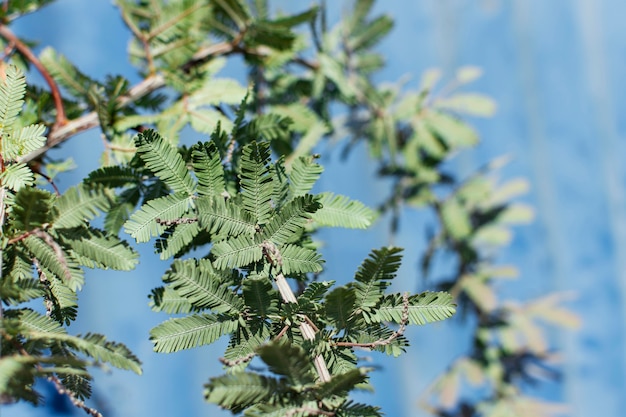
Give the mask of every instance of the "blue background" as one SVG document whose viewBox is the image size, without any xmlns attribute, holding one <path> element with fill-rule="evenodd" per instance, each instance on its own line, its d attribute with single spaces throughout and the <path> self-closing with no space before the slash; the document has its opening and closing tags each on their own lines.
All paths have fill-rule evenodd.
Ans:
<svg viewBox="0 0 626 417">
<path fill-rule="evenodd" d="M 495 119 L 472 121 L 481 133 L 482 143 L 476 150 L 459 155 L 453 163 L 461 175 L 498 155 L 511 154 L 515 160 L 503 172 L 505 179 L 524 175 L 533 186 L 525 200 L 536 208 L 537 216 L 533 225 L 517 229 L 514 241 L 499 259 L 517 265 L 521 271 L 520 281 L 502 286 L 502 292 L 521 301 L 553 291 L 575 291 L 579 297 L 569 305 L 584 319 L 580 331 L 555 334 L 555 341 L 563 353 L 563 383 L 546 384 L 533 391 L 539 396 L 568 403 L 573 417 L 622 417 L 626 408 L 625 381 L 626 210 L 624 157 L 626 121 L 626 76 L 626 2 L 618 0 L 399 0 L 378 3 L 377 10 L 391 14 L 397 27 L 379 49 L 388 58 L 388 66 L 378 80 L 396 80 L 406 73 L 414 75 L 408 86 L 415 87 L 420 74 L 429 67 L 439 67 L 449 74 L 461 65 L 479 65 L 486 75 L 472 89 L 493 96 L 499 105 Z M 144 376 L 116 370 L 110 373 L 97 372 L 93 405 L 109 416 L 198 416 L 221 415 L 215 407 L 202 402 L 202 384 L 220 371 L 215 358 L 222 353 L 223 345 L 168 355 L 156 355 L 148 339 L 149 329 L 167 317 L 149 311 L 146 294 L 158 284 L 166 263 L 158 263 L 150 248 L 144 246 L 140 265 L 134 273 L 91 272 L 81 296 L 80 319 L 69 328 L 72 333 L 96 331 L 127 344 L 144 362 Z M 39 13 L 21 19 L 15 28 L 17 32 L 55 47 L 88 74 L 101 78 L 108 73 L 121 73 L 135 83 L 138 79 L 124 56 L 129 36 L 110 0 L 60 0 Z M 454 321 L 411 330 L 408 337 L 415 342 L 401 361 L 374 359 L 384 367 L 373 376 L 377 392 L 362 399 L 382 405 L 388 416 L 424 416 L 417 404 L 419 394 L 466 346 L 467 329 Z M 385 183 L 377 181 L 365 149 L 359 146 L 346 163 L 325 155 L 326 170 L 320 189 L 337 191 L 374 205 L 385 193 Z M 328 267 L 327 280 L 349 278 L 370 249 L 387 244 L 389 237 L 384 223 L 368 231 L 329 232 L 325 255 Z M 422 289 L 415 264 L 424 244 L 424 227 L 429 219 L 424 213 L 406 212 L 396 244 L 407 248 L 404 266 L 396 290 Z M 72 185 L 97 165 L 103 142 L 95 131 L 74 137 L 52 156 L 72 155 L 79 167 L 60 179 L 62 189 Z M 84 413 L 50 400 L 48 409 L 35 409 L 25 405 L 3 406 L 1 416 L 51 416 L 53 412 Z M 367 178 L 359 170 L 368 165 Z M 342 15 L 337 2 L 335 16 Z M 34 73 L 29 81 L 40 80 Z"/>
</svg>

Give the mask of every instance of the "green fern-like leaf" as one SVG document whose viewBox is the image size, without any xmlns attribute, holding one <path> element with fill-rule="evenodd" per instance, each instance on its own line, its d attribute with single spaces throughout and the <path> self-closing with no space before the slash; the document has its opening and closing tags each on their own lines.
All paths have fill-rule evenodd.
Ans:
<svg viewBox="0 0 626 417">
<path fill-rule="evenodd" d="M 323 166 L 313 162 L 313 157 L 300 157 L 295 159 L 291 165 L 290 176 L 290 188 L 293 196 L 301 196 L 309 192 L 319 178 L 323 171 Z"/>
<path fill-rule="evenodd" d="M 323 269 L 323 261 L 320 254 L 317 251 L 295 245 L 287 244 L 281 248 L 281 253 L 282 263 L 281 270 L 287 275 L 294 274 L 292 273 L 298 274 L 310 272 L 321 272 Z"/>
<path fill-rule="evenodd" d="M 274 244 L 279 245 L 292 241 L 298 238 L 305 224 L 313 213 L 320 208 L 317 198 L 308 194 L 307 195 L 296 198 L 285 205 L 278 214 L 274 216 L 264 229 L 263 234 L 264 239 L 272 241 Z"/>
<path fill-rule="evenodd" d="M 177 225 L 165 231 L 157 241 L 155 245 L 156 247 L 156 252 L 160 254 L 160 259 L 164 260 L 172 256 L 178 256 L 198 235 L 202 231 L 197 221 Z"/>
<path fill-rule="evenodd" d="M 230 410 L 234 413 L 238 412 L 253 404 L 269 401 L 279 395 L 286 390 L 285 384 L 277 379 L 252 373 L 244 372 L 239 373 L 235 373 L 213 378 L 206 384 L 204 393 L 206 401 L 213 403 Z"/>
<path fill-rule="evenodd" d="M 46 141 L 44 134 L 46 128 L 44 125 L 36 124 L 34 125 L 24 126 L 14 131 L 9 135 L 5 134 L 2 153 L 5 160 L 16 160 L 20 157 L 38 149 L 44 145 Z"/>
<path fill-rule="evenodd" d="M 339 396 L 343 396 L 351 390 L 357 385 L 367 381 L 367 372 L 362 368 L 357 369 L 353 369 L 345 373 L 333 375 L 330 381 L 322 383 L 315 390 L 315 394 L 318 398 L 323 399 L 328 398 L 334 395 Z"/>
<path fill-rule="evenodd" d="M 165 140 L 154 130 L 146 130 L 138 135 L 135 139 L 138 154 L 145 163 L 147 167 L 176 193 L 184 193 L 191 196 L 195 190 L 195 184 L 182 158 L 175 148 L 170 143 Z"/>
<path fill-rule="evenodd" d="M 223 236 L 232 236 L 246 233 L 251 236 L 255 233 L 255 222 L 251 215 L 243 210 L 237 205 L 228 200 L 220 196 L 212 196 L 198 199 L 196 203 L 201 226 L 212 234 L 219 234 Z"/>
<path fill-rule="evenodd" d="M 54 197 L 49 192 L 30 187 L 20 189 L 16 195 L 12 215 L 12 226 L 19 230 L 28 231 L 40 227 L 50 221 L 50 211 Z"/>
<path fill-rule="evenodd" d="M 105 166 L 91 172 L 84 181 L 89 184 L 100 185 L 111 188 L 122 187 L 127 185 L 140 183 L 141 179 L 141 175 L 133 167 L 116 165 L 117 166 Z"/>
<path fill-rule="evenodd" d="M 368 311 L 378 304 L 389 284 L 389 280 L 393 279 L 400 265 L 402 257 L 401 255 L 402 249 L 391 247 L 373 250 L 369 257 L 360 266 L 355 275 L 355 282 L 350 284 L 355 289 L 356 303 L 363 311 Z"/>
<path fill-rule="evenodd" d="M 273 289 L 271 281 L 266 277 L 261 278 L 249 278 L 244 281 L 243 291 L 243 295 L 246 306 L 250 309 L 251 313 L 260 317 L 264 318 L 271 315 L 276 315 L 279 310 L 279 300 L 277 291 Z"/>
<path fill-rule="evenodd" d="M 102 212 L 106 212 L 111 207 L 111 198 L 107 194 L 103 188 L 91 189 L 84 185 L 80 184 L 67 190 L 63 195 L 56 200 L 53 210 L 54 216 L 53 223 L 55 228 L 71 228 L 85 225 L 85 222 L 94 218 Z"/>
<path fill-rule="evenodd" d="M 356 297 L 354 291 L 344 287 L 339 287 L 328 293 L 325 299 L 325 310 L 329 319 L 333 321 L 338 330 L 345 329 L 349 327 L 351 319 L 355 309 Z"/>
<path fill-rule="evenodd" d="M 161 235 L 164 231 L 166 227 L 156 221 L 159 220 L 173 220 L 181 218 L 192 206 L 192 200 L 190 196 L 184 193 L 176 193 L 158 198 L 149 201 L 133 214 L 128 221 L 124 224 L 125 232 L 129 234 L 139 242 L 147 242 L 151 237 Z"/>
<path fill-rule="evenodd" d="M 229 287 L 232 283 L 225 279 L 218 272 L 214 270 L 210 262 L 205 259 L 199 260 L 192 259 L 183 261 L 178 260 L 173 263 L 171 269 L 165 273 L 163 280 L 167 283 L 179 294 L 187 299 L 194 308 L 199 309 L 210 309 L 216 313 L 240 313 L 243 308 L 243 303 L 240 297 L 235 294 Z"/>
<path fill-rule="evenodd" d="M 341 407 L 337 412 L 337 417 L 383 417 L 383 413 L 382 413 L 380 408 L 378 407 L 368 405 L 359 403 L 355 403 L 350 401 L 343 405 Z"/>
<path fill-rule="evenodd" d="M 238 324 L 238 320 L 225 317 L 205 314 L 199 315 L 200 314 L 179 318 L 174 318 L 162 323 L 151 330 L 150 337 L 154 344 L 154 350 L 157 352 L 169 353 L 213 343 L 222 336 L 229 334 L 235 331 Z"/>
<path fill-rule="evenodd" d="M 5 171 L 0 174 L 0 180 L 3 186 L 12 190 L 17 191 L 25 187 L 31 187 L 34 183 L 34 177 L 30 168 L 25 163 L 15 163 L 6 166 Z"/>
<path fill-rule="evenodd" d="M 272 177 L 269 170 L 269 165 L 270 153 L 268 143 L 261 143 L 253 142 L 243 148 L 241 160 L 241 171 L 240 175 L 243 204 L 245 210 L 253 216 L 259 224 L 264 224 L 271 218 L 272 208 L 271 200 L 273 192 Z"/>
<path fill-rule="evenodd" d="M 452 316 L 456 312 L 456 307 L 450 294 L 443 292 L 425 292 L 409 297 L 409 305 L 408 309 L 409 319 L 409 324 L 421 325 L 432 322 L 443 320 Z M 401 323 L 404 306 L 401 294 L 395 294 L 384 297 L 374 317 L 377 321 L 384 322 L 388 322 Z"/>
<path fill-rule="evenodd" d="M 150 300 L 151 300 L 149 304 L 153 311 L 158 312 L 162 311 L 171 314 L 188 313 L 195 310 L 187 298 L 181 295 L 170 287 L 159 287 L 152 290 L 149 296 Z"/>
<path fill-rule="evenodd" d="M 353 228 L 351 229 L 365 229 L 371 225 L 376 216 L 374 211 L 365 206 L 360 202 L 341 195 L 335 195 L 329 192 L 320 194 L 321 198 L 320 201 L 322 208 L 315 212 L 312 217 L 316 223 L 323 226 Z"/>
<path fill-rule="evenodd" d="M 216 146 L 213 142 L 206 142 L 204 143 L 198 143 L 192 147 L 192 166 L 198 180 L 198 184 L 197 191 L 200 196 L 217 196 L 222 194 L 225 190 L 224 171 L 221 162 L 220 156 Z"/>
<path fill-rule="evenodd" d="M 257 352 L 260 357 L 269 367 L 270 371 L 276 374 L 286 376 L 290 385 L 296 388 L 315 382 L 315 375 L 311 360 L 302 347 L 289 343 L 285 343 L 273 341 L 264 345 L 257 349 Z"/>
<path fill-rule="evenodd" d="M 246 266 L 261 259 L 262 255 L 262 250 L 259 244 L 255 242 L 252 238 L 246 235 L 241 235 L 234 238 L 215 243 L 211 251 L 215 257 L 214 266 L 218 269 L 236 268 Z"/>
<path fill-rule="evenodd" d="M 83 272 L 78 266 L 75 260 L 56 243 L 52 246 L 47 242 L 35 236 L 30 236 L 22 241 L 33 257 L 37 259 L 41 267 L 47 270 L 63 281 L 72 291 L 76 291 L 81 288 L 84 282 Z"/>
<path fill-rule="evenodd" d="M 73 229 L 63 233 L 63 242 L 71 247 L 73 255 L 83 264 L 92 268 L 96 267 L 104 269 L 112 268 L 111 269 L 127 271 L 134 269 L 138 261 L 138 254 L 123 241 L 115 236 L 105 234 L 101 231 L 91 228 L 83 228 L 79 229 Z"/>
<path fill-rule="evenodd" d="M 7 132 L 10 134 L 14 124 L 20 112 L 24 102 L 23 99 L 25 94 L 26 88 L 25 78 L 20 70 L 12 65 L 8 65 L 5 70 L 6 77 L 3 82 L 0 82 L 0 136 L 4 137 Z"/>
</svg>

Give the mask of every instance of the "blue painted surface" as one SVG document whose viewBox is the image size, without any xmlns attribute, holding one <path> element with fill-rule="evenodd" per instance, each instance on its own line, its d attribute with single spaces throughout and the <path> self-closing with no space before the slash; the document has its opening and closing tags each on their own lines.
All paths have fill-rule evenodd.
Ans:
<svg viewBox="0 0 626 417">
<path fill-rule="evenodd" d="M 459 156 L 455 163 L 461 173 L 503 153 L 514 155 L 514 162 L 504 170 L 503 177 L 525 176 L 533 187 L 526 200 L 537 208 L 537 220 L 530 226 L 519 229 L 509 250 L 502 254 L 502 261 L 516 264 L 521 269 L 521 281 L 505 285 L 502 293 L 524 299 L 557 290 L 575 290 L 580 296 L 571 305 L 585 322 L 578 333 L 563 333 L 556 339 L 564 353 L 564 384 L 543 386 L 532 393 L 571 405 L 571 417 L 621 417 L 626 406 L 625 388 L 626 202 L 625 133 L 626 31 L 623 24 L 626 3 L 618 0 L 401 0 L 379 3 L 376 10 L 389 12 L 398 22 L 392 36 L 379 47 L 388 58 L 388 67 L 378 79 L 392 81 L 409 72 L 415 76 L 409 86 L 415 86 L 423 69 L 439 66 L 449 73 L 462 64 L 482 67 L 486 75 L 473 88 L 495 97 L 500 107 L 495 119 L 475 121 L 484 141 L 475 151 Z M 150 328 L 165 318 L 149 311 L 146 296 L 159 282 L 164 265 L 157 266 L 150 248 L 143 248 L 141 265 L 134 274 L 92 273 L 81 296 L 80 319 L 70 331 L 96 330 L 128 344 L 145 362 L 145 374 L 141 378 L 118 370 L 108 375 L 97 375 L 96 398 L 109 406 L 112 416 L 219 415 L 215 408 L 201 402 L 201 384 L 220 371 L 214 359 L 220 347 L 166 356 L 153 354 L 147 336 Z M 19 29 L 58 48 L 91 75 L 118 72 L 137 80 L 123 55 L 128 38 L 111 38 L 122 24 L 108 0 L 63 0 L 24 20 Z M 403 361 L 383 362 L 384 369 L 373 377 L 378 392 L 363 399 L 382 405 L 389 416 L 418 416 L 417 396 L 456 355 L 464 350 L 466 328 L 455 322 L 411 330 L 409 336 L 415 341 Z M 386 245 L 388 237 L 383 224 L 368 232 L 330 232 L 325 255 L 329 269 L 327 279 L 348 278 L 371 248 Z M 365 149 L 359 148 L 346 163 L 330 158 L 320 189 L 332 189 L 373 204 L 384 192 L 385 185 L 375 181 L 372 169 L 366 182 L 354 173 L 367 159 Z M 424 216 L 407 212 L 397 244 L 407 248 L 401 279 L 395 284 L 398 291 L 417 288 L 416 262 L 423 245 Z M 70 186 L 97 164 L 98 135 L 92 132 L 75 138 L 56 155 L 72 153 L 80 165 L 73 177 L 63 177 L 62 187 Z M 24 406 L 2 407 L 0 415 L 30 417 L 52 415 L 49 409 L 37 410 Z"/>
</svg>

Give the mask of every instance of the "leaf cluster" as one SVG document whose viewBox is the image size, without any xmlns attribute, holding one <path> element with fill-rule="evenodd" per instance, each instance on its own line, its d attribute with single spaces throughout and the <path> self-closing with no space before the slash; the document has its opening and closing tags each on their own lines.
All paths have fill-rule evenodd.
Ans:
<svg viewBox="0 0 626 417">
<path fill-rule="evenodd" d="M 20 112 L 26 90 L 25 78 L 15 66 L 5 68 L 5 79 L 0 85 L 0 136 L 2 140 L 0 186 L 0 203 L 2 231 L 0 301 L 10 309 L 1 305 L 0 336 L 1 351 L 0 362 L 0 392 L 4 398 L 38 403 L 40 398 L 33 385 L 37 377 L 52 378 L 78 402 L 89 396 L 91 378 L 86 366 L 106 363 L 141 374 L 140 362 L 124 345 L 106 340 L 104 336 L 96 334 L 70 336 L 64 327 L 77 317 L 77 292 L 84 283 L 84 267 L 130 271 L 137 264 L 137 254 L 122 240 L 90 225 L 90 220 L 113 205 L 111 195 L 102 187 L 92 188 L 84 184 L 70 188 L 62 195 L 35 187 L 35 174 L 27 164 L 18 161 L 21 157 L 39 148 L 45 141 L 43 125 L 21 125 Z M 37 299 L 41 300 L 46 314 L 18 305 Z"/>
</svg>

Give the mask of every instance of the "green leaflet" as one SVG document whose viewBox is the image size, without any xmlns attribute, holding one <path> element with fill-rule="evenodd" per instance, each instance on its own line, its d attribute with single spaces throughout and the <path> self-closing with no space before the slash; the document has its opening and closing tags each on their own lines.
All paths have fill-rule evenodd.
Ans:
<svg viewBox="0 0 626 417">
<path fill-rule="evenodd" d="M 243 148 L 241 160 L 240 181 L 242 192 L 242 199 L 245 210 L 253 216 L 257 223 L 262 224 L 266 223 L 271 217 L 272 209 L 271 199 L 273 193 L 272 178 L 268 167 L 270 155 L 269 146 L 265 143 L 253 142 Z"/>
<path fill-rule="evenodd" d="M 321 194 L 320 202 L 323 207 L 311 215 L 314 221 L 320 225 L 324 226 L 339 227 L 343 227 L 357 229 L 364 229 L 370 226 L 376 216 L 375 212 L 358 201 L 349 199 L 348 197 L 341 195 L 335 195 L 332 193 L 326 192 Z"/>
<path fill-rule="evenodd" d="M 297 197 L 288 203 L 275 215 L 271 219 L 262 232 L 264 240 L 269 240 L 278 246 L 291 241 L 299 237 L 299 232 L 303 229 L 305 224 L 309 219 L 312 213 L 315 213 L 320 207 L 317 198 L 308 194 L 304 196 Z"/>
<path fill-rule="evenodd" d="M 19 230 L 26 231 L 32 230 L 41 226 L 49 222 L 50 218 L 50 212 L 54 198 L 53 195 L 46 191 L 28 187 L 19 190 L 15 197 L 12 220 L 12 226 Z"/>
<path fill-rule="evenodd" d="M 240 236 L 215 243 L 211 252 L 215 256 L 214 265 L 216 268 L 221 270 L 229 268 L 234 268 L 246 266 L 261 259 L 262 255 L 262 250 L 259 244 L 255 242 L 252 238 L 246 235 L 240 235 Z"/>
<path fill-rule="evenodd" d="M 281 269 L 286 275 L 295 274 L 300 274 L 310 272 L 321 272 L 323 269 L 323 264 L 324 262 L 321 256 L 317 251 L 295 245 L 287 244 L 281 248 L 281 256 L 282 262 Z"/>
<path fill-rule="evenodd" d="M 26 87 L 25 78 L 19 69 L 16 66 L 8 65 L 5 70 L 6 76 L 5 82 L 0 82 L 0 136 L 5 137 L 7 133 L 12 134 L 13 126 L 20 112 L 24 102 L 23 98 L 25 94 Z"/>
<path fill-rule="evenodd" d="M 188 195 L 192 195 L 196 189 L 192 178 L 182 158 L 175 148 L 166 141 L 154 130 L 147 130 L 136 136 L 135 141 L 138 155 L 142 158 L 148 168 L 176 193 L 185 193 Z"/>
<path fill-rule="evenodd" d="M 73 255 L 84 265 L 92 268 L 97 267 L 103 269 L 111 269 L 128 271 L 134 269 L 138 262 L 138 254 L 123 241 L 116 236 L 108 235 L 96 229 L 90 228 L 75 229 L 62 233 L 63 242 L 71 247 Z"/>
<path fill-rule="evenodd" d="M 184 193 L 177 193 L 157 198 L 149 201 L 136 211 L 124 225 L 125 232 L 129 234 L 139 242 L 147 242 L 152 236 L 158 236 L 163 233 L 166 227 L 157 221 L 179 220 L 192 206 L 192 200 L 190 196 Z"/>
<path fill-rule="evenodd" d="M 4 172 L 0 176 L 0 180 L 3 186 L 15 191 L 18 191 L 23 188 L 32 186 L 34 182 L 34 177 L 32 172 L 26 164 L 22 163 L 15 163 L 7 166 Z"/>
<path fill-rule="evenodd" d="M 67 190 L 63 195 L 56 200 L 53 209 L 53 224 L 55 228 L 71 228 L 85 225 L 86 221 L 91 220 L 102 212 L 106 212 L 111 206 L 111 197 L 107 194 L 103 188 L 99 188 L 91 189 L 85 185 L 80 184 Z"/>
<path fill-rule="evenodd" d="M 212 234 L 218 233 L 222 236 L 237 235 L 245 233 L 251 236 L 255 233 L 255 222 L 250 214 L 241 209 L 239 205 L 235 204 L 221 196 L 211 196 L 201 198 L 196 201 L 197 208 L 200 225 L 206 230 Z"/>
<path fill-rule="evenodd" d="M 244 306 L 241 298 L 232 291 L 229 287 L 232 283 L 224 279 L 224 274 L 214 270 L 208 260 L 200 260 L 191 259 L 183 261 L 177 260 L 172 265 L 171 269 L 167 271 L 162 280 L 170 285 L 168 286 L 175 290 L 178 294 L 187 299 L 193 308 L 198 309 L 210 309 L 216 313 L 241 313 Z"/>
<path fill-rule="evenodd" d="M 150 337 L 154 344 L 154 350 L 157 352 L 169 353 L 213 343 L 222 336 L 234 332 L 238 325 L 238 321 L 227 317 L 205 314 L 198 314 L 180 318 L 174 318 L 162 323 L 151 330 Z"/>
<path fill-rule="evenodd" d="M 240 372 L 212 378 L 209 383 L 205 385 L 205 400 L 230 410 L 234 413 L 238 412 L 253 404 L 262 403 L 278 396 L 281 392 L 286 391 L 286 384 L 274 378 L 256 374 L 254 373 Z"/>
<path fill-rule="evenodd" d="M 3 143 L 2 155 L 7 160 L 16 160 L 20 157 L 25 155 L 38 149 L 44 145 L 46 141 L 44 134 L 46 127 L 40 124 L 25 126 L 11 132 L 11 134 L 6 134 Z"/>
<path fill-rule="evenodd" d="M 213 142 L 206 142 L 204 143 L 198 143 L 193 146 L 191 150 L 192 154 L 192 166 L 198 181 L 197 191 L 200 196 L 217 196 L 222 194 L 225 190 L 224 170 L 221 164 L 220 156 L 216 146 Z"/>
<path fill-rule="evenodd" d="M 290 189 L 293 196 L 301 196 L 311 191 L 315 183 L 319 178 L 323 171 L 323 166 L 313 162 L 313 157 L 299 157 L 292 162 L 290 169 Z"/>
<path fill-rule="evenodd" d="M 452 316 L 456 312 L 456 307 L 449 293 L 441 292 L 425 292 L 409 297 L 408 315 L 410 324 L 422 325 L 428 323 L 443 320 Z M 403 311 L 402 298 L 399 294 L 385 296 L 374 317 L 379 321 L 383 321 L 400 323 Z"/>
<path fill-rule="evenodd" d="M 41 266 L 52 273 L 73 291 L 76 291 L 81 288 L 84 282 L 83 271 L 79 268 L 77 263 L 62 247 L 55 243 L 51 246 L 49 241 L 45 241 L 38 237 L 30 236 L 22 241 L 33 257 L 37 259 Z"/>
<path fill-rule="evenodd" d="M 277 291 L 273 288 L 272 283 L 268 278 L 265 277 L 261 278 L 249 278 L 244 281 L 243 292 L 243 297 L 246 305 L 251 311 L 251 313 L 263 318 L 272 315 L 277 315 L 279 312 L 279 306 L 280 302 Z"/>
</svg>

